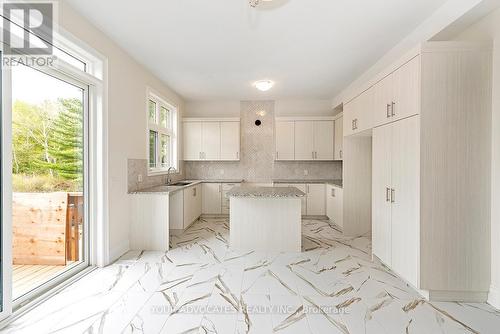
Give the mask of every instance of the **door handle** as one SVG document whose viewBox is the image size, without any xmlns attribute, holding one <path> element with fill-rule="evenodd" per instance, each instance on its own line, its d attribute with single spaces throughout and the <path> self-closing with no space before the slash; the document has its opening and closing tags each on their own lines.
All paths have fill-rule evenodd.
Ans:
<svg viewBox="0 0 500 334">
<path fill-rule="evenodd" d="M 395 189 L 391 189 L 391 203 L 395 203 Z"/>
<path fill-rule="evenodd" d="M 392 102 L 391 107 L 391 116 L 395 116 L 395 102 Z"/>
<path fill-rule="evenodd" d="M 391 189 L 387 187 L 386 190 L 386 202 L 390 202 L 391 200 Z"/>
<path fill-rule="evenodd" d="M 386 107 L 386 118 L 390 118 L 391 116 L 390 107 L 391 109 L 391 104 L 387 104 Z"/>
</svg>

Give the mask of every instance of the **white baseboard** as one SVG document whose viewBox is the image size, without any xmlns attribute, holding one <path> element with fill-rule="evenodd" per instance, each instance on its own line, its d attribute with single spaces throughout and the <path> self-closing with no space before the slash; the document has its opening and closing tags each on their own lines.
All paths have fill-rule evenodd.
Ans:
<svg viewBox="0 0 500 334">
<path fill-rule="evenodd" d="M 500 289 L 492 285 L 491 284 L 490 289 L 488 296 L 488 303 L 492 306 L 497 309 L 500 309 Z"/>
<path fill-rule="evenodd" d="M 431 290 L 429 293 L 429 301 L 444 301 L 448 302 L 450 301 L 459 302 L 482 303 L 486 302 L 488 297 L 488 292 L 474 291 L 438 291 Z"/>
<path fill-rule="evenodd" d="M 129 240 L 124 240 L 118 245 L 110 249 L 109 256 L 109 263 L 105 265 L 111 264 L 117 260 L 117 259 L 130 250 Z"/>
</svg>

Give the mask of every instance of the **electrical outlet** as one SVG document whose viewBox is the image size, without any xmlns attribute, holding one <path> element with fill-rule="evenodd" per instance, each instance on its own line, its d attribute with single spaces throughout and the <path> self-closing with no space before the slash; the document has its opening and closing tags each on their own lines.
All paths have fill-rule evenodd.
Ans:
<svg viewBox="0 0 500 334">
<path fill-rule="evenodd" d="M 308 170 L 304 170 L 304 176 L 308 176 Z"/>
<path fill-rule="evenodd" d="M 138 182 L 142 182 L 143 181 L 143 177 L 142 174 L 138 174 L 137 179 Z"/>
</svg>

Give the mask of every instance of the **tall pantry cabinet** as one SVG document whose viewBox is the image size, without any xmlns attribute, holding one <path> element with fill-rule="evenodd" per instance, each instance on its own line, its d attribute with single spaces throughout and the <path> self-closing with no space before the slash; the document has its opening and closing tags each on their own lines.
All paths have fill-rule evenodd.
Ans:
<svg viewBox="0 0 500 334">
<path fill-rule="evenodd" d="M 372 253 L 430 300 L 469 301 L 486 301 L 490 282 L 490 254 L 491 112 L 492 47 L 489 43 L 429 42 L 421 45 L 386 71 L 382 78 L 344 107 L 344 132 L 354 138 L 371 136 L 371 206 L 365 210 L 371 213 Z M 351 143 L 345 148 L 344 169 L 352 165 L 353 150 L 350 137 L 346 137 L 344 143 Z M 352 207 L 349 177 L 344 177 L 344 208 Z M 356 136 L 356 123 L 366 125 L 371 120 L 370 130 Z M 345 224 L 353 220 L 346 209 L 344 215 Z M 358 207 L 358 212 L 365 209 Z M 352 116 L 350 110 L 356 111 Z"/>
</svg>

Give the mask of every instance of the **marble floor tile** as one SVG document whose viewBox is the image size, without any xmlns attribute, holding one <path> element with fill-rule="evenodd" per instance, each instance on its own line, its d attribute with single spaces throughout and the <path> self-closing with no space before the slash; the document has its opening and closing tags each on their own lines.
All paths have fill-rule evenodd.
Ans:
<svg viewBox="0 0 500 334">
<path fill-rule="evenodd" d="M 1 333 L 106 333 L 178 334 L 194 333 L 245 334 L 252 333 L 345 334 L 500 333 L 500 312 L 485 304 L 463 303 L 428 302 L 422 299 L 415 290 L 378 262 L 372 260 L 370 239 L 366 237 L 352 238 L 346 237 L 334 226 L 320 220 L 303 220 L 303 249 L 301 253 L 242 251 L 229 248 L 229 226 L 227 218 L 203 218 L 192 225 L 183 234 L 171 237 L 172 248 L 168 252 L 128 251 L 112 265 L 94 270 L 4 328 Z"/>
</svg>

